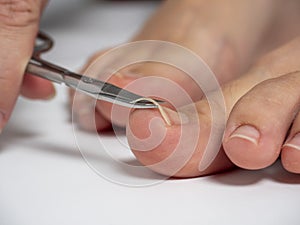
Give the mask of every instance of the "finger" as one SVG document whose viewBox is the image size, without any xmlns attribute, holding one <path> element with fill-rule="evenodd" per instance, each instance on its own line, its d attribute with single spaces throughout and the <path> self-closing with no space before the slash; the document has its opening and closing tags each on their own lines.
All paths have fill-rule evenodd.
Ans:
<svg viewBox="0 0 300 225">
<path fill-rule="evenodd" d="M 21 94 L 25 97 L 33 99 L 41 99 L 48 100 L 54 97 L 55 95 L 55 89 L 52 83 L 51 82 L 41 78 L 28 74 L 26 74 L 23 79 L 23 81 L 21 89 Z"/>
<path fill-rule="evenodd" d="M 10 116 L 14 105 L 20 90 L 20 87 L 23 79 L 23 75 L 28 62 L 31 57 L 37 31 L 42 5 L 42 1 L 27 0 L 22 1 L 2 1 L 0 8 L 1 14 L 0 27 L 1 33 L 0 44 L 1 48 L 0 57 L 0 97 L 0 131 L 4 127 Z"/>
</svg>

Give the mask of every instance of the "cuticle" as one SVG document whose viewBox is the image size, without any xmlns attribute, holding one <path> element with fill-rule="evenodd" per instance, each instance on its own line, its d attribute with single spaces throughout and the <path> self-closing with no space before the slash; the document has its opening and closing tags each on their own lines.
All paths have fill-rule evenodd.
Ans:
<svg viewBox="0 0 300 225">
<path fill-rule="evenodd" d="M 229 136 L 229 137 L 239 128 L 243 126 L 248 126 L 252 127 L 258 131 L 259 135 L 258 142 L 260 140 L 261 136 L 261 134 L 260 129 L 256 128 L 258 127 L 252 124 L 244 123 L 245 124 L 240 124 L 237 126 L 235 126 L 235 129 L 233 129 Z"/>
</svg>

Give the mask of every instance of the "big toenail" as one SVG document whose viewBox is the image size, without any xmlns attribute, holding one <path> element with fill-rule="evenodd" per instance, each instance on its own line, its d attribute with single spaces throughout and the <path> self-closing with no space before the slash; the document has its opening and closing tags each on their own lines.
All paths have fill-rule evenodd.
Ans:
<svg viewBox="0 0 300 225">
<path fill-rule="evenodd" d="M 132 103 L 137 103 L 141 101 L 148 101 L 153 103 L 153 104 L 157 106 L 157 108 L 159 111 L 162 117 L 168 126 L 171 126 L 172 124 L 170 119 L 168 115 L 162 106 L 160 106 L 160 104 L 155 100 L 151 98 L 141 98 L 136 100 Z"/>
<path fill-rule="evenodd" d="M 254 127 L 250 125 L 243 125 L 239 127 L 230 135 L 229 140 L 234 138 L 238 138 L 251 142 L 256 145 L 258 144 L 258 142 L 260 135 L 259 131 Z"/>
<path fill-rule="evenodd" d="M 143 77 L 143 74 L 142 73 L 134 72 L 126 70 L 126 71 L 119 72 L 118 75 L 119 77 L 124 78 L 135 79 Z"/>
<path fill-rule="evenodd" d="M 294 137 L 285 144 L 284 145 L 283 147 L 288 147 L 298 150 L 300 150 L 300 133 L 297 133 Z"/>
</svg>

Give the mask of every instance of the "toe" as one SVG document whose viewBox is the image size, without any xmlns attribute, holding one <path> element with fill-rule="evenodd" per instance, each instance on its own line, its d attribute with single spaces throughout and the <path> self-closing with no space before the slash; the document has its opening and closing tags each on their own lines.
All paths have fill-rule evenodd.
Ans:
<svg viewBox="0 0 300 225">
<path fill-rule="evenodd" d="M 258 169 L 266 167 L 272 164 L 278 157 L 287 133 L 295 115 L 299 111 L 300 95 L 298 88 L 300 84 L 300 73 L 296 72 L 265 81 L 259 84 L 252 89 L 237 102 L 230 114 L 224 139 L 223 145 L 226 152 L 231 161 L 242 168 L 251 169 Z"/>
<path fill-rule="evenodd" d="M 87 67 L 84 74 L 113 84 L 117 86 L 138 94 L 142 96 L 155 96 L 161 98 L 169 99 L 173 103 L 180 105 L 188 103 L 183 96 L 187 93 L 190 98 L 189 102 L 197 100 L 201 97 L 202 92 L 196 81 L 182 69 L 186 67 L 193 71 L 193 66 L 201 67 L 203 74 L 202 76 L 213 77 L 207 66 L 188 50 L 176 45 L 169 43 L 161 42 L 141 41 L 143 42 L 130 43 L 111 50 L 102 55 L 93 58 L 94 62 L 91 62 L 89 67 Z M 96 109 L 105 120 L 110 121 L 115 125 L 120 126 L 125 126 L 128 120 L 130 109 L 125 108 L 102 101 L 98 101 L 95 105 Z M 192 59 L 188 66 L 183 66 L 178 68 L 172 65 L 177 65 L 177 62 L 185 62 L 187 58 Z M 81 105 L 86 108 L 87 103 L 83 102 L 90 102 L 89 97 L 85 97 Z M 178 93 L 184 92 L 183 95 Z M 76 98 L 74 101 L 79 102 Z"/>
<path fill-rule="evenodd" d="M 224 136 L 224 146 L 227 154 L 234 163 L 244 168 L 255 169 L 266 167 L 274 162 L 278 157 L 287 132 L 296 112 L 300 97 L 297 91 L 300 83 L 299 73 L 287 73 L 300 69 L 297 60 L 293 60 L 300 52 L 298 47 L 300 38 L 265 56 L 255 67 L 242 77 L 223 86 L 223 94 L 228 114 L 232 110 L 228 123 L 227 130 Z M 174 107 L 188 117 L 188 123 L 175 123 L 170 126 L 166 126 L 162 123 L 155 124 L 153 119 L 159 116 L 158 112 L 151 110 L 138 110 L 131 114 L 127 131 L 128 139 L 131 148 L 139 161 L 148 166 L 155 171 L 169 176 L 188 177 L 204 175 L 224 170 L 233 166 L 221 148 L 215 159 L 206 169 L 202 166 L 207 152 L 206 148 L 211 137 L 215 137 L 212 143 L 216 143 L 208 152 L 218 151 L 217 145 L 220 140 L 217 133 L 222 137 L 224 129 L 219 123 L 218 119 L 223 117 L 219 113 L 226 113 L 221 110 L 216 110 L 218 116 L 212 117 L 214 111 L 209 108 L 215 105 L 221 106 L 220 102 L 209 102 L 204 99 L 194 104 L 196 110 L 187 109 L 191 104 L 182 108 Z M 215 92 L 207 94 L 208 99 L 214 96 Z M 170 111 L 170 118 L 173 119 L 175 114 Z M 217 119 L 213 125 L 213 118 Z M 217 130 L 211 132 L 215 126 Z"/>
<path fill-rule="evenodd" d="M 109 120 L 105 119 L 101 112 L 96 108 L 96 100 L 89 96 L 74 90 L 70 88 L 69 95 L 69 104 L 71 111 L 72 117 L 72 121 L 76 123 L 79 127 L 85 130 L 92 132 L 107 130 L 111 128 L 111 123 Z M 92 76 L 94 74 L 86 74 L 86 72 L 89 68 L 97 59 L 105 54 L 109 50 L 104 50 L 98 52 L 88 59 L 86 65 L 82 68 L 81 73 Z"/>
<path fill-rule="evenodd" d="M 290 172 L 296 173 L 300 174 L 300 114 L 298 113 L 294 121 L 289 135 L 285 143 L 282 148 L 281 158 L 282 164 L 285 169 Z"/>
<path fill-rule="evenodd" d="M 176 68 L 168 65 L 152 62 L 154 63 L 143 63 L 131 66 L 121 70 L 109 78 L 108 81 L 109 82 L 137 94 L 144 96 L 148 96 L 166 99 L 176 105 L 179 106 L 197 100 L 202 93 L 199 87 L 187 74 Z M 116 125 L 124 127 L 128 120 L 130 109 L 102 101 L 98 101 L 96 106 L 97 108 L 107 120 L 111 121 Z M 188 101 L 186 99 L 186 94 L 190 97 Z"/>
<path fill-rule="evenodd" d="M 233 166 L 222 150 L 218 152 L 212 164 L 203 170 L 199 170 L 199 164 L 203 157 L 207 149 L 211 126 L 210 120 L 205 113 L 198 118 L 198 114 L 192 111 L 194 106 L 190 105 L 176 111 L 164 108 L 167 116 L 171 120 L 171 125 L 168 125 L 161 116 L 159 111 L 155 110 L 135 110 L 130 116 L 129 123 L 127 127 L 127 136 L 130 147 L 138 160 L 152 170 L 164 175 L 174 177 L 192 177 L 206 175 L 218 172 L 223 171 Z M 199 122 L 201 125 L 201 132 L 200 127 Z"/>
</svg>

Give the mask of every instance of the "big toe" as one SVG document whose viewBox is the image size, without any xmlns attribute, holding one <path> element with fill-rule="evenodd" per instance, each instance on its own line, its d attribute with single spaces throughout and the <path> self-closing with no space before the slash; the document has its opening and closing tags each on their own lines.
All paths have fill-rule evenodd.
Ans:
<svg viewBox="0 0 300 225">
<path fill-rule="evenodd" d="M 137 159 L 143 164 L 158 173 L 172 177 L 193 177 L 215 173 L 232 167 L 232 165 L 225 155 L 223 151 L 218 151 L 212 164 L 203 170 L 200 169 L 200 163 L 204 157 L 210 133 L 210 119 L 204 116 L 200 116 L 192 110 L 191 104 L 189 107 L 185 106 L 182 110 L 174 111 L 167 108 L 163 108 L 163 112 L 156 110 L 136 110 L 131 114 L 127 128 L 127 136 L 129 145 Z M 201 133 L 199 124 L 201 122 Z"/>
<path fill-rule="evenodd" d="M 177 68 L 168 65 L 152 62 L 154 63 L 142 63 L 138 65 L 134 65 L 122 70 L 108 80 L 111 83 L 142 96 L 148 96 L 165 99 L 177 105 L 182 105 L 194 101 L 199 96 L 201 96 L 201 90 L 189 76 Z M 128 116 L 130 109 L 116 105 L 101 101 L 97 102 L 97 108 L 103 115 L 107 119 L 119 126 L 125 126 L 128 120 Z"/>
</svg>

